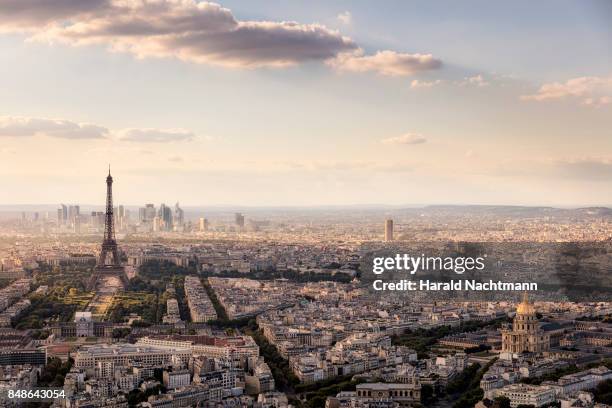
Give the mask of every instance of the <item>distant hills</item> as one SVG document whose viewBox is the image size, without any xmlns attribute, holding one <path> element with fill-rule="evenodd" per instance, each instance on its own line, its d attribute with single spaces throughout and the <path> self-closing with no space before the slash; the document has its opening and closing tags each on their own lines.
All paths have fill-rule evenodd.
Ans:
<svg viewBox="0 0 612 408">
<path fill-rule="evenodd" d="M 318 206 L 250 206 L 240 205 L 182 206 L 189 213 L 217 213 L 241 211 L 251 213 L 264 213 L 273 214 L 277 212 L 302 213 L 325 212 L 332 213 L 336 212 L 355 213 L 361 212 L 393 214 L 411 213 L 415 214 L 424 213 L 434 215 L 438 214 L 491 215 L 506 217 L 517 217 L 572 216 L 583 217 L 587 216 L 602 217 L 612 217 L 612 207 L 590 207 L 566 208 L 547 206 L 482 205 L 396 205 L 371 204 L 373 205 Z M 34 212 L 45 212 L 54 213 L 61 204 L 22 204 L 0 205 L 0 213 L 10 213 L 17 214 L 23 212 L 29 213 Z M 81 212 L 85 213 L 92 210 L 103 211 L 104 207 L 100 205 L 80 204 Z M 137 210 L 141 205 L 125 205 L 126 209 Z"/>
<path fill-rule="evenodd" d="M 429 205 L 422 209 L 434 212 L 456 212 L 465 214 L 474 213 L 482 214 L 487 213 L 498 215 L 513 216 L 551 216 L 558 215 L 569 216 L 573 215 L 578 216 L 612 216 L 612 208 L 606 207 L 559 208 L 558 207 L 528 206 L 487 205 Z M 413 209 L 406 209 L 410 211 Z"/>
</svg>

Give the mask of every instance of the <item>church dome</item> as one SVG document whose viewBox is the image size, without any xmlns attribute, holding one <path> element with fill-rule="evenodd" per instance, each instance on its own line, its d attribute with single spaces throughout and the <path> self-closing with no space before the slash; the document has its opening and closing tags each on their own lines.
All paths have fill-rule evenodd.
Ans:
<svg viewBox="0 0 612 408">
<path fill-rule="evenodd" d="M 527 292 L 524 292 L 523 299 L 522 301 L 517 307 L 516 313 L 520 315 L 535 315 L 536 313 L 535 307 L 530 303 L 528 299 Z"/>
</svg>

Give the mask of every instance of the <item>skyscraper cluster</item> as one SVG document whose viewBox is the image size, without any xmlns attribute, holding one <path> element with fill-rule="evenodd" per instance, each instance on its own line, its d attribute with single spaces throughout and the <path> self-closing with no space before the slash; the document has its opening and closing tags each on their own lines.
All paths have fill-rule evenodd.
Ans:
<svg viewBox="0 0 612 408">
<path fill-rule="evenodd" d="M 163 203 L 160 205 L 159 209 L 156 209 L 154 204 L 149 203 L 139 209 L 139 223 L 142 225 L 147 225 L 151 231 L 179 231 L 183 229 L 185 224 L 185 220 L 184 211 L 177 202 L 173 208 Z"/>
<path fill-rule="evenodd" d="M 235 223 L 236 227 L 240 230 L 244 229 L 245 223 L 245 218 L 243 214 L 241 213 L 235 213 Z"/>
<path fill-rule="evenodd" d="M 61 204 L 57 211 L 58 217 L 57 216 L 58 226 L 64 226 L 67 228 L 71 229 L 76 233 L 80 233 L 81 218 L 80 209 L 80 205 L 72 205 L 66 206 L 65 204 Z"/>
<path fill-rule="evenodd" d="M 199 219 L 199 231 L 202 232 L 208 231 L 209 227 L 209 223 L 208 219 L 202 217 L 200 218 Z"/>
<path fill-rule="evenodd" d="M 74 223 L 74 220 L 80 216 L 80 205 L 74 205 L 66 206 L 65 204 L 61 204 L 61 207 L 57 209 L 58 219 L 58 224 L 65 225 Z"/>
<path fill-rule="evenodd" d="M 95 230 L 103 229 L 105 212 L 101 211 L 91 211 L 89 214 L 81 213 L 80 205 L 69 205 L 61 204 L 57 211 L 57 225 L 60 230 L 69 231 L 76 233 L 87 232 L 82 230 L 82 226 L 87 226 Z M 125 209 L 123 205 L 114 208 L 114 219 L 117 230 L 126 230 L 129 220 L 129 210 Z"/>
</svg>

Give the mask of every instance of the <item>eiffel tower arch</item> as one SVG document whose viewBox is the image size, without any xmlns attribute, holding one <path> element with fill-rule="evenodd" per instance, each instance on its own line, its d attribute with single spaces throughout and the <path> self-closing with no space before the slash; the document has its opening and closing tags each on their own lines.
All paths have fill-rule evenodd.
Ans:
<svg viewBox="0 0 612 408">
<path fill-rule="evenodd" d="M 115 237 L 113 209 L 112 188 L 113 179 L 111 175 L 109 165 L 109 172 L 106 181 L 107 187 L 106 204 L 105 221 L 104 236 L 99 257 L 96 266 L 87 286 L 89 290 L 96 290 L 106 277 L 111 277 L 119 278 L 124 290 L 127 286 L 128 280 L 124 267 L 121 264 L 117 244 Z"/>
</svg>

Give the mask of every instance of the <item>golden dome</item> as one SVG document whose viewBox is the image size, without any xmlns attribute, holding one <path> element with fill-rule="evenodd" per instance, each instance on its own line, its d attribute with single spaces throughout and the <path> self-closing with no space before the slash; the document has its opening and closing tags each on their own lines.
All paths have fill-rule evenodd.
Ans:
<svg viewBox="0 0 612 408">
<path fill-rule="evenodd" d="M 535 307 L 531 304 L 531 302 L 530 304 L 528 298 L 526 290 L 523 295 L 523 299 L 522 301 L 517 307 L 516 313 L 522 315 L 535 315 L 536 313 Z"/>
</svg>

